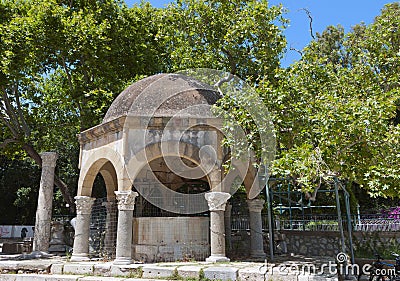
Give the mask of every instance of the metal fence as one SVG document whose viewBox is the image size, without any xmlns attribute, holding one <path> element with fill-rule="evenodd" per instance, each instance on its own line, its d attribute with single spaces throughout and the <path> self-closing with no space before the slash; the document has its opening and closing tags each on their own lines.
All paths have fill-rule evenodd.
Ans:
<svg viewBox="0 0 400 281">
<path fill-rule="evenodd" d="M 306 215 L 303 217 L 295 217 L 291 218 L 280 216 L 276 216 L 274 219 L 274 227 L 278 230 L 294 230 L 317 231 L 339 231 L 339 221 L 337 216 L 333 215 L 324 215 L 320 214 L 318 215 Z M 363 231 L 367 232 L 378 231 L 390 232 L 395 231 L 400 231 L 400 218 L 378 214 L 363 214 L 352 216 L 351 221 L 352 229 L 355 231 Z M 246 214 L 237 215 L 233 214 L 231 218 L 231 229 L 234 231 L 244 230 L 248 231 L 250 229 L 249 216 Z M 263 230 L 268 231 L 267 215 L 263 214 L 262 216 Z M 347 227 L 347 218 L 342 216 L 342 225 L 345 230 Z"/>
</svg>

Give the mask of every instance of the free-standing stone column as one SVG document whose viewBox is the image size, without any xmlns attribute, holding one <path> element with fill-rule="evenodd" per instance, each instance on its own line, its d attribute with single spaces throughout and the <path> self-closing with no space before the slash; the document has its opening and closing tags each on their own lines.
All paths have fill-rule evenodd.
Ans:
<svg viewBox="0 0 400 281">
<path fill-rule="evenodd" d="M 82 261 L 89 260 L 89 242 L 90 222 L 90 218 L 93 202 L 94 204 L 95 199 L 87 196 L 76 196 L 75 199 L 77 215 L 76 219 L 75 232 L 74 242 L 73 249 L 73 253 L 70 261 Z"/>
<path fill-rule="evenodd" d="M 230 260 L 226 257 L 225 248 L 225 236 L 224 213 L 227 200 L 232 196 L 228 193 L 222 192 L 210 192 L 205 194 L 205 197 L 208 202 L 210 213 L 210 233 L 211 253 L 210 257 L 207 258 L 206 261 L 215 262 L 224 262 Z"/>
<path fill-rule="evenodd" d="M 54 152 L 45 152 L 41 154 L 42 162 L 42 168 L 37 208 L 36 215 L 35 228 L 33 246 L 33 252 L 48 252 L 49 245 L 50 239 L 51 225 L 52 209 L 53 193 L 54 183 L 54 172 L 58 155 Z"/>
<path fill-rule="evenodd" d="M 228 252 L 232 249 L 232 239 L 231 234 L 232 236 L 231 225 L 231 215 L 232 205 L 228 203 L 226 206 L 224 216 L 225 229 L 226 241 Z"/>
<path fill-rule="evenodd" d="M 117 233 L 116 258 L 113 264 L 130 264 L 132 257 L 132 228 L 133 212 L 135 203 L 135 199 L 138 195 L 138 192 L 128 191 L 117 191 L 115 192 L 118 203 L 118 216 Z"/>
<path fill-rule="evenodd" d="M 262 221 L 261 212 L 264 206 L 265 200 L 259 199 L 254 199 L 250 200 L 246 200 L 249 208 L 250 220 L 251 251 L 250 253 L 252 258 L 261 259 L 265 259 L 266 255 L 264 251 L 263 244 Z"/>
<path fill-rule="evenodd" d="M 114 200 L 110 200 L 108 201 L 103 203 L 103 206 L 105 206 L 107 211 L 106 222 L 106 230 L 104 240 L 104 244 L 106 253 L 109 257 L 113 257 L 115 254 L 116 235 L 117 233 L 117 202 Z"/>
</svg>

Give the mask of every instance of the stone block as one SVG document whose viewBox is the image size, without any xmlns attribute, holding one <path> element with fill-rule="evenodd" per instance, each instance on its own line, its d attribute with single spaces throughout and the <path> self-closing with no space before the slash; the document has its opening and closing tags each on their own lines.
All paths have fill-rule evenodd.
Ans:
<svg viewBox="0 0 400 281">
<path fill-rule="evenodd" d="M 203 268 L 200 266 L 181 266 L 176 270 L 178 270 L 178 274 L 180 277 L 187 278 L 199 278 L 200 272 L 200 270 Z"/>
<path fill-rule="evenodd" d="M 109 277 L 93 276 L 86 276 L 88 277 L 80 278 L 79 281 L 123 281 L 127 279 L 123 278 Z M 130 278 L 129 280 L 131 280 Z"/>
<path fill-rule="evenodd" d="M 15 281 L 16 279 L 16 275 L 14 274 L 0 274 L 0 280 L 5 281 Z"/>
<path fill-rule="evenodd" d="M 173 276 L 175 272 L 176 267 L 164 267 L 152 265 L 148 265 L 143 267 L 143 273 L 142 277 L 145 278 L 165 278 Z"/>
<path fill-rule="evenodd" d="M 261 281 L 265 280 L 265 277 L 266 269 L 265 269 L 261 267 L 252 267 L 248 268 L 245 268 L 239 269 L 238 274 L 239 280 L 244 281 Z"/>
<path fill-rule="evenodd" d="M 92 263 L 67 263 L 64 265 L 63 272 L 65 274 L 93 274 L 94 268 L 94 264 Z"/>
<path fill-rule="evenodd" d="M 140 278 L 142 274 L 142 269 L 140 269 L 144 266 L 141 264 L 132 264 L 128 265 L 111 265 L 110 274 L 111 276 L 120 277 L 118 276 L 129 277 L 135 277 Z"/>
<path fill-rule="evenodd" d="M 49 275 L 45 274 L 41 275 L 35 274 L 0 274 L 0 280 L 5 281 L 76 281 L 83 277 L 82 275 Z"/>
<path fill-rule="evenodd" d="M 298 276 L 298 281 L 309 281 L 310 275 L 306 274 L 302 274 Z"/>
<path fill-rule="evenodd" d="M 209 267 L 205 269 L 204 270 L 204 277 L 212 280 L 216 280 L 215 279 L 224 281 L 225 280 L 229 280 L 233 281 L 237 280 L 238 268 L 226 267 Z"/>
<path fill-rule="evenodd" d="M 334 277 L 330 275 L 329 276 L 325 275 L 309 275 L 309 279 L 307 280 L 312 281 L 338 281 L 338 278 L 336 277 Z"/>
<path fill-rule="evenodd" d="M 54 263 L 56 264 L 52 264 L 50 268 L 50 273 L 53 274 L 63 274 L 63 270 L 64 264 L 62 263 Z"/>
<path fill-rule="evenodd" d="M 106 277 L 111 276 L 111 269 L 112 263 L 110 262 L 106 263 L 102 263 L 96 264 L 94 266 L 94 275 L 99 275 L 104 276 Z"/>
</svg>

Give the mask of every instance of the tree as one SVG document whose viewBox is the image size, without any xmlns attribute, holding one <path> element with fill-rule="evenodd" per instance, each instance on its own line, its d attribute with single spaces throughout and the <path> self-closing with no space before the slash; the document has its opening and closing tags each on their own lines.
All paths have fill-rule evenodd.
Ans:
<svg viewBox="0 0 400 281">
<path fill-rule="evenodd" d="M 336 176 L 350 185 L 357 184 L 366 189 L 373 196 L 399 196 L 400 187 L 399 176 L 400 169 L 399 160 L 399 102 L 400 98 L 399 85 L 400 62 L 399 51 L 400 32 L 399 28 L 400 8 L 399 3 L 385 5 L 381 13 L 370 26 L 356 25 L 349 34 L 345 34 L 342 27 L 329 27 L 305 48 L 301 60 L 279 74 L 280 83 L 278 88 L 273 88 L 266 82 L 262 87 L 269 97 L 269 106 L 273 112 L 275 124 L 278 128 L 278 147 L 280 154 L 275 163 L 275 173 L 292 177 L 306 190 L 314 189 L 320 185 L 323 180 Z"/>
<path fill-rule="evenodd" d="M 0 5 L 1 57 L 0 85 L 2 93 L 0 101 L 1 109 L 0 114 L 2 130 L 1 136 L 3 152 L 11 156 L 24 152 L 40 166 L 42 161 L 37 151 L 48 150 L 55 150 L 60 153 L 59 170 L 71 186 L 76 184 L 77 174 L 78 146 L 76 134 L 99 123 L 114 96 L 121 92 L 127 83 L 144 75 L 152 74 L 160 70 L 160 65 L 155 63 L 158 59 L 158 44 L 154 37 L 155 31 L 156 10 L 147 4 L 129 9 L 119 1 L 26 1 L 22 4 L 4 0 Z M 55 182 L 62 192 L 65 200 L 73 209 L 74 204 L 72 194 L 76 192 L 57 176 Z"/>
<path fill-rule="evenodd" d="M 179 0 L 170 4 L 162 13 L 162 23 L 158 36 L 166 44 L 167 71 L 174 71 L 195 68 L 208 68 L 224 70 L 240 77 L 254 82 L 262 78 L 273 80 L 274 72 L 279 66 L 279 62 L 286 44 L 286 40 L 282 33 L 287 22 L 282 15 L 282 7 L 276 6 L 269 6 L 267 1 L 244 1 L 240 0 L 228 1 L 219 1 L 213 0 L 207 1 L 185 0 Z"/>
</svg>

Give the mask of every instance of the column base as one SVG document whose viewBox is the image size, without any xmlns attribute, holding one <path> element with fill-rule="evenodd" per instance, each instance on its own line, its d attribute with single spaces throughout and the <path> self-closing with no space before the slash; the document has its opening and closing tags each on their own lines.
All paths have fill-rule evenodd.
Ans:
<svg viewBox="0 0 400 281">
<path fill-rule="evenodd" d="M 230 259 L 224 256 L 211 256 L 207 258 L 206 257 L 206 262 L 211 262 L 215 263 L 220 262 L 229 262 L 230 260 Z"/>
<path fill-rule="evenodd" d="M 79 262 L 86 261 L 90 261 L 90 259 L 87 254 L 72 254 L 70 261 L 73 262 Z"/>
<path fill-rule="evenodd" d="M 250 253 L 250 257 L 254 259 L 258 259 L 262 260 L 260 259 L 264 260 L 266 257 L 266 253 L 262 251 L 253 251 Z"/>
<path fill-rule="evenodd" d="M 132 261 L 130 257 L 118 257 L 114 260 L 113 264 L 118 265 L 128 265 L 132 263 Z"/>
</svg>

